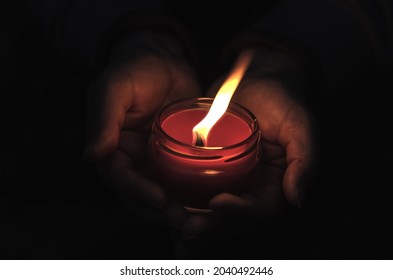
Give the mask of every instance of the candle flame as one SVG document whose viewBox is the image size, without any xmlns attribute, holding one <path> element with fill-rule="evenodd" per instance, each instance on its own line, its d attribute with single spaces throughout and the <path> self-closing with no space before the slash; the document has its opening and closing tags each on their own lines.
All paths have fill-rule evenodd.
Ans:
<svg viewBox="0 0 393 280">
<path fill-rule="evenodd" d="M 207 146 L 207 138 L 209 133 L 212 128 L 226 112 L 229 105 L 232 97 L 241 80 L 242 79 L 251 60 L 253 53 L 252 51 L 248 51 L 243 53 L 239 57 L 234 66 L 232 71 L 231 71 L 221 87 L 218 91 L 214 99 L 210 109 L 208 113 L 203 120 L 196 125 L 193 129 L 193 142 L 197 146 Z"/>
</svg>

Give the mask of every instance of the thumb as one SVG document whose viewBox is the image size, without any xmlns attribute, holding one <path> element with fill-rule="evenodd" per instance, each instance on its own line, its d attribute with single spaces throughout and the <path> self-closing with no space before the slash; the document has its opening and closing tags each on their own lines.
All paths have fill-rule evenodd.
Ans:
<svg viewBox="0 0 393 280">
<path fill-rule="evenodd" d="M 302 208 L 304 203 L 305 194 L 306 190 L 314 179 L 318 168 L 318 150 L 312 136 L 308 135 L 304 140 L 299 142 L 295 141 L 290 141 L 286 147 L 287 157 L 287 168 L 286 168 L 283 180 L 283 187 L 286 198 L 290 202 L 295 206 Z"/>
<path fill-rule="evenodd" d="M 89 137 L 88 143 L 82 155 L 82 160 L 93 161 L 99 160 L 106 157 L 116 149 L 119 139 L 119 135 L 120 131 L 117 128 L 117 124 L 109 122 L 102 123 L 102 128 L 94 135 Z"/>
<path fill-rule="evenodd" d="M 99 160 L 107 156 L 115 150 L 118 144 L 120 132 L 124 124 L 126 113 L 130 106 L 131 102 L 132 85 L 119 78 L 113 77 L 107 79 L 98 77 L 98 82 L 93 83 L 88 92 L 87 107 L 87 145 L 85 151 L 83 152 L 82 159 L 90 161 Z"/>
</svg>

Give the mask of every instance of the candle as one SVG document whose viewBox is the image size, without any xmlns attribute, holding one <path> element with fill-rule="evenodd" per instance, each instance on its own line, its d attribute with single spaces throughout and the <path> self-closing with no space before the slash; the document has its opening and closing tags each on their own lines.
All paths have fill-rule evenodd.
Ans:
<svg viewBox="0 0 393 280">
<path fill-rule="evenodd" d="M 259 160 L 259 150 L 260 133 L 257 121 L 253 114 L 245 108 L 233 102 L 229 105 L 228 109 L 211 130 L 208 137 L 208 146 L 204 147 L 194 146 L 192 128 L 200 122 L 207 113 L 213 101 L 213 98 L 191 98 L 178 101 L 168 105 L 162 109 L 156 117 L 153 127 L 153 132 L 150 141 L 150 147 L 153 170 L 156 177 L 171 197 L 183 204 L 188 211 L 201 213 L 209 212 L 208 204 L 211 198 L 220 193 L 227 192 L 235 194 L 240 194 L 246 191 L 252 185 L 249 181 L 253 179 L 252 175 Z"/>
<path fill-rule="evenodd" d="M 238 116 L 232 113 L 226 113 L 211 130 L 209 137 L 209 147 L 224 147 L 237 144 L 243 141 L 251 135 L 251 128 L 247 122 Z M 193 145 L 193 135 L 190 133 L 195 125 L 207 114 L 207 110 L 204 108 L 193 108 L 179 111 L 167 117 L 161 124 L 162 129 L 171 137 L 176 140 L 189 145 Z"/>
</svg>

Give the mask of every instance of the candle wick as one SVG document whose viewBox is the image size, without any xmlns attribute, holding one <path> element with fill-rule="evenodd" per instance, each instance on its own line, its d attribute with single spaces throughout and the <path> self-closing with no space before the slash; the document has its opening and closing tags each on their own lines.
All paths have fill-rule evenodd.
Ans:
<svg viewBox="0 0 393 280">
<path fill-rule="evenodd" d="M 201 133 L 195 132 L 194 131 L 195 146 L 200 147 L 204 147 L 206 146 L 200 134 Z"/>
</svg>

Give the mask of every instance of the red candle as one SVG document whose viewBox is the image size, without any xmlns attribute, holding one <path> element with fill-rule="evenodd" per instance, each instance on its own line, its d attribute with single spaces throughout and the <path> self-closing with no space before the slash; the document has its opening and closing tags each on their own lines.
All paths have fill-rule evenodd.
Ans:
<svg viewBox="0 0 393 280">
<path fill-rule="evenodd" d="M 226 147 L 240 143 L 250 136 L 252 132 L 248 123 L 240 117 L 232 113 L 226 113 L 211 130 L 208 139 L 208 147 Z M 167 117 L 161 124 L 162 129 L 171 137 L 176 140 L 189 145 L 193 145 L 192 141 L 193 139 L 192 128 L 201 121 L 207 113 L 207 108 L 197 108 L 195 109 L 186 109 L 182 111 L 179 111 Z"/>
<path fill-rule="evenodd" d="M 207 212 L 209 200 L 216 195 L 223 192 L 238 194 L 246 191 L 251 184 L 247 181 L 252 179 L 252 174 L 259 160 L 259 148 L 260 134 L 257 121 L 251 112 L 239 105 L 232 102 L 227 111 L 211 130 L 208 137 L 207 147 L 198 147 L 194 145 L 192 130 L 194 126 L 202 120 L 207 113 L 214 99 L 208 98 L 192 98 L 173 103 L 162 109 L 157 116 L 153 126 L 153 131 L 150 143 L 152 155 L 152 162 L 155 174 L 169 195 L 184 205 L 187 210 L 195 212 Z"/>
</svg>

